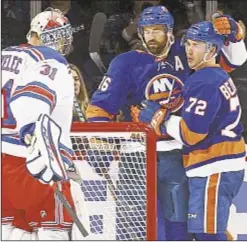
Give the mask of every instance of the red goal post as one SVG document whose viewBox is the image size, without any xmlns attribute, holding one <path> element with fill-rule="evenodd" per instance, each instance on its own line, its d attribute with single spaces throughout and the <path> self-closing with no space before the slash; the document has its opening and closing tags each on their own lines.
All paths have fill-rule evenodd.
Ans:
<svg viewBox="0 0 247 242">
<path fill-rule="evenodd" d="M 84 197 L 86 212 L 88 217 L 86 226 L 91 230 L 88 232 L 92 234 L 92 238 L 86 238 L 94 240 L 100 239 L 107 240 L 156 240 L 157 201 L 156 166 L 156 136 L 153 131 L 144 124 L 130 123 L 107 122 L 95 123 L 78 123 L 76 122 L 72 124 L 71 137 L 74 153 L 74 160 L 76 165 L 79 169 L 83 179 L 81 186 L 82 196 Z M 96 169 L 93 162 L 101 162 L 101 165 L 107 163 L 107 167 L 102 169 Z M 104 184 L 106 188 L 104 193 Z M 96 212 L 97 208 L 100 211 Z"/>
</svg>

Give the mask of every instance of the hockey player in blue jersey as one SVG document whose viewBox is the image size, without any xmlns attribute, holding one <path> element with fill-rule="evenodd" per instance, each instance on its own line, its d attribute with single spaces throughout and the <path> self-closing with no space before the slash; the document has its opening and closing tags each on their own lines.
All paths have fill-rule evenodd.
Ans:
<svg viewBox="0 0 247 242">
<path fill-rule="evenodd" d="M 181 39 L 174 38 L 173 33 L 173 27 L 174 23 L 173 18 L 166 8 L 162 6 L 156 6 L 145 9 L 141 15 L 138 24 L 138 32 L 146 51 L 130 51 L 122 54 L 113 59 L 107 72 L 97 90 L 94 94 L 87 109 L 87 118 L 89 122 L 108 121 L 112 121 L 119 110 L 122 110 L 125 117 L 125 121 L 131 121 L 130 110 L 130 105 L 139 105 L 144 100 L 151 100 L 159 103 L 163 105 L 168 105 L 173 113 L 179 112 L 183 104 L 182 90 L 186 79 L 190 76 L 191 70 L 188 66 L 184 48 L 181 44 Z M 165 221 L 166 238 L 169 240 L 190 240 L 191 236 L 187 232 L 187 216 L 188 186 L 184 168 L 182 162 L 182 155 L 181 151 L 182 145 L 171 137 L 163 135 L 157 143 L 158 159 L 157 163 L 158 183 L 158 189 L 157 193 L 161 206 L 161 211 Z M 218 31 L 224 33 L 229 43 L 227 46 L 223 44 L 219 57 L 219 63 L 227 69 L 234 68 L 243 64 L 247 57 L 245 46 L 243 42 L 243 35 L 239 26 L 230 16 L 224 16 L 215 19 L 215 26 L 219 26 Z M 157 230 L 165 230 L 162 226 Z M 158 240 L 163 238 L 158 236 Z"/>
<path fill-rule="evenodd" d="M 181 117 L 174 115 L 165 107 L 151 101 L 145 101 L 143 109 L 132 107 L 132 115 L 135 121 L 139 121 L 149 123 L 153 127 L 157 134 L 168 134 L 183 144 L 183 162 L 188 179 L 189 187 L 188 231 L 195 234 L 196 240 L 228 240 L 227 235 L 227 225 L 229 214 L 229 210 L 233 199 L 236 195 L 243 181 L 245 162 L 245 144 L 242 135 L 242 127 L 240 123 L 241 111 L 237 90 L 231 78 L 220 66 L 216 64 L 216 56 L 219 52 L 224 42 L 224 37 L 216 33 L 212 23 L 205 21 L 194 25 L 187 30 L 185 47 L 189 67 L 196 71 L 187 79 L 184 88 L 184 102 Z"/>
</svg>

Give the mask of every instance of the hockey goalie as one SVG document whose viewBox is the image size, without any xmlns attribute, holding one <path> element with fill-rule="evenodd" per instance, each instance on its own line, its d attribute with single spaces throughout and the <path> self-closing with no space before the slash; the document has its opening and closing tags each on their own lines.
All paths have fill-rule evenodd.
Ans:
<svg viewBox="0 0 247 242">
<path fill-rule="evenodd" d="M 4 105 L 2 117 L 2 219 L 2 240 L 30 240 L 30 232 L 37 231 L 38 240 L 69 240 L 69 232 L 72 227 L 72 218 L 54 193 L 54 189 L 59 189 L 73 208 L 73 202 L 70 191 L 70 186 L 68 179 L 67 170 L 73 168 L 72 157 L 72 149 L 69 134 L 71 126 L 74 90 L 73 79 L 67 68 L 67 62 L 63 55 L 69 52 L 72 41 L 72 33 L 71 26 L 68 20 L 59 10 L 50 8 L 39 14 L 32 20 L 30 30 L 27 35 L 28 44 L 9 47 L 2 51 L 2 94 Z"/>
</svg>

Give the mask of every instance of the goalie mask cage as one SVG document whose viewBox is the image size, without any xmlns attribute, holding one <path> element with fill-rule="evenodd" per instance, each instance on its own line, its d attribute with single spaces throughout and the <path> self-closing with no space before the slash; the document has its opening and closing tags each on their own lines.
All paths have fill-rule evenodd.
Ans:
<svg viewBox="0 0 247 242">
<path fill-rule="evenodd" d="M 82 177 L 80 184 L 79 193 L 74 194 L 80 201 L 79 216 L 90 235 L 85 240 L 156 240 L 156 156 L 156 137 L 152 130 L 145 125 L 134 123 L 74 123 L 72 127 L 71 137 L 74 153 L 74 161 Z"/>
</svg>

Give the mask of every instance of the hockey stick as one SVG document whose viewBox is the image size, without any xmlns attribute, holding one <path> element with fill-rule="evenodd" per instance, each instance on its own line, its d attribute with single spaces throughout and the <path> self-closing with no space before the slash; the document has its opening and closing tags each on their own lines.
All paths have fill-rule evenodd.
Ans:
<svg viewBox="0 0 247 242">
<path fill-rule="evenodd" d="M 84 114 L 82 112 L 77 99 L 75 95 L 73 101 L 73 102 L 75 110 L 78 116 L 80 121 L 82 122 L 86 122 L 86 118 Z"/>
<path fill-rule="evenodd" d="M 87 237 L 89 234 L 83 225 L 80 221 L 78 217 L 67 200 L 63 194 L 59 189 L 57 185 L 55 189 L 54 188 L 54 193 L 56 194 L 58 198 L 61 202 L 73 220 L 73 221 L 76 225 L 83 236 L 83 237 Z"/>
<path fill-rule="evenodd" d="M 89 54 L 91 58 L 103 75 L 106 71 L 106 68 L 103 63 L 101 59 L 99 54 L 100 48 L 100 41 L 103 34 L 104 28 L 105 23 L 107 19 L 106 15 L 103 13 L 96 13 L 94 16 L 91 27 L 89 41 Z"/>
</svg>

